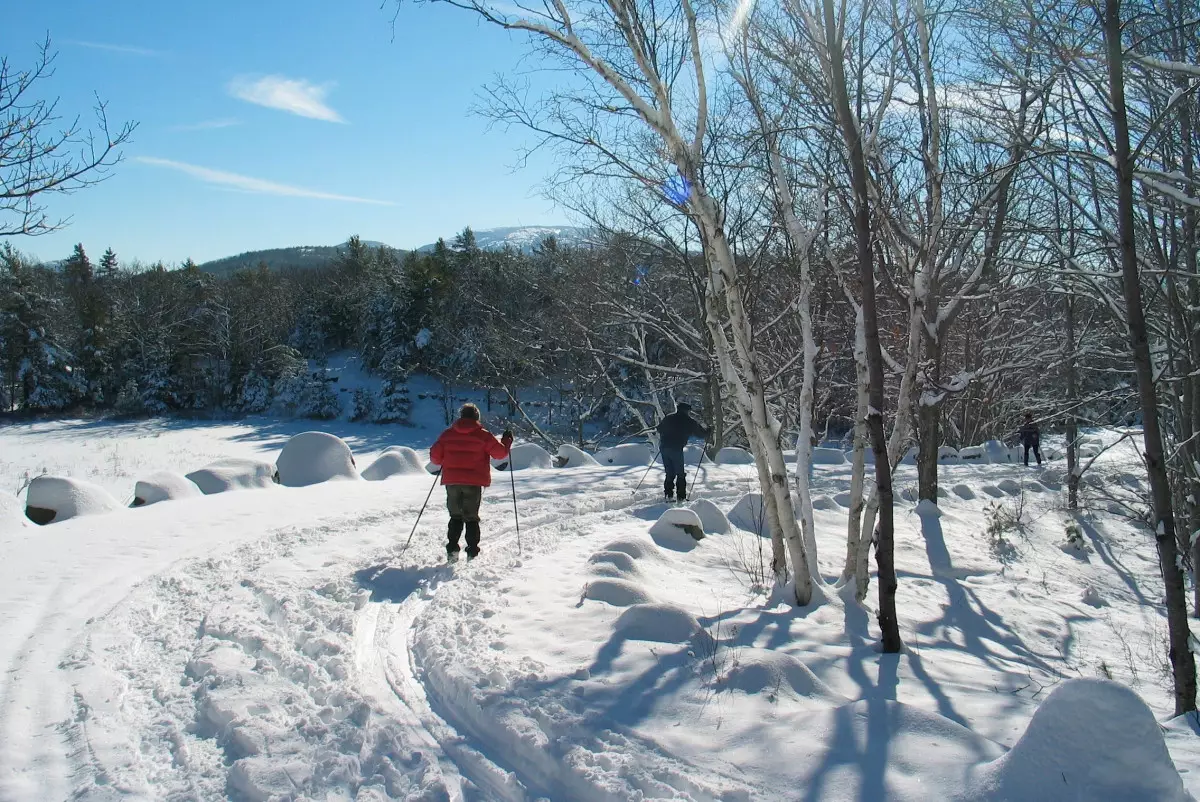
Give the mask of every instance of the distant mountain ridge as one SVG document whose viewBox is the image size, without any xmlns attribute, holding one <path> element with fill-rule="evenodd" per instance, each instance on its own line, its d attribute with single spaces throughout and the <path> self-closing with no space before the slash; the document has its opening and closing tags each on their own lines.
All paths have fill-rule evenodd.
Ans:
<svg viewBox="0 0 1200 802">
<path fill-rule="evenodd" d="M 508 247 L 528 254 L 548 236 L 554 236 L 561 247 L 585 247 L 594 243 L 596 234 L 593 229 L 579 226 L 516 226 L 473 230 L 478 248 L 485 250 L 501 250 Z M 415 249 L 420 252 L 428 252 L 434 249 L 436 243 L 430 243 Z M 451 245 L 458 232 L 444 238 L 447 245 Z"/>
<path fill-rule="evenodd" d="M 214 260 L 198 265 L 200 270 L 216 275 L 229 275 L 241 270 L 257 268 L 259 264 L 265 264 L 269 269 L 277 271 L 315 269 L 327 266 L 346 250 L 347 242 L 331 246 L 297 246 L 244 252 L 240 254 Z M 391 247 L 381 242 L 364 240 L 363 244 L 372 247 Z"/>
</svg>

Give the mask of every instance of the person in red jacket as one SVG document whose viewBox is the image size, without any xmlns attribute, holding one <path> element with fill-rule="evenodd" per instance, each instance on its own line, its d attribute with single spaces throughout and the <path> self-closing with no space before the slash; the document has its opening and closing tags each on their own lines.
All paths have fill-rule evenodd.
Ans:
<svg viewBox="0 0 1200 802">
<path fill-rule="evenodd" d="M 433 445 L 430 454 L 431 462 L 440 467 L 441 484 L 446 487 L 448 508 L 450 516 L 446 549 L 448 558 L 456 559 L 459 552 L 459 540 L 465 528 L 467 557 L 472 560 L 479 552 L 480 530 L 479 512 L 483 488 L 491 485 L 491 458 L 501 459 L 509 455 L 514 434 L 506 428 L 500 441 L 480 424 L 480 411 L 474 404 L 468 403 L 461 408 L 459 419 L 441 434 Z"/>
</svg>

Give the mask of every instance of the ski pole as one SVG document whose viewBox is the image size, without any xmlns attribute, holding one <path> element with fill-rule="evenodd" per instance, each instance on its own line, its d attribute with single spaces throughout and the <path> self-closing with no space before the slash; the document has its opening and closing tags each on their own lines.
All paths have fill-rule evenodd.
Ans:
<svg viewBox="0 0 1200 802">
<path fill-rule="evenodd" d="M 416 530 L 423 513 L 426 508 L 434 489 L 437 485 L 440 477 L 440 469 L 434 476 L 434 481 L 420 510 L 411 532 L 405 544 L 400 553 L 402 555 L 408 547 Z"/>
<path fill-rule="evenodd" d="M 515 490 L 515 477 L 513 471 L 512 457 L 510 452 L 508 469 L 510 474 L 510 481 L 512 488 L 512 492 L 514 512 L 514 517 L 516 528 L 516 532 L 518 543 L 518 553 L 521 554 L 522 550 L 517 504 L 517 500 Z"/>
<path fill-rule="evenodd" d="M 699 457 L 697 461 L 696 469 L 693 475 L 692 481 L 688 483 L 688 485 L 694 493 L 696 488 L 695 483 L 699 473 L 700 466 L 705 456 L 705 452 L 707 444 L 707 440 L 705 440 L 701 448 Z"/>
<path fill-rule="evenodd" d="M 661 448 L 655 454 L 642 478 L 632 492 L 631 495 L 635 495 L 638 491 L 648 475 L 659 455 Z"/>
</svg>

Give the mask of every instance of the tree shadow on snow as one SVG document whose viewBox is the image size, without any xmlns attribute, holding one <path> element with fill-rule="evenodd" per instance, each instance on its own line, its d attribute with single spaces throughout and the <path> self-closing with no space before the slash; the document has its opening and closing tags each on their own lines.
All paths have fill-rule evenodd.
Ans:
<svg viewBox="0 0 1200 802">
<path fill-rule="evenodd" d="M 353 578 L 358 586 L 370 592 L 371 602 L 390 603 L 401 603 L 420 588 L 435 585 L 438 581 L 449 576 L 446 566 L 397 567 L 384 564 L 380 564 L 356 571 Z"/>
<path fill-rule="evenodd" d="M 1097 554 L 1121 579 L 1129 588 L 1141 605 L 1155 607 L 1159 606 L 1147 598 L 1142 592 L 1132 571 L 1117 558 L 1111 547 L 1102 536 L 1094 524 L 1080 516 L 1076 516 L 1076 520 L 1091 542 Z"/>
</svg>

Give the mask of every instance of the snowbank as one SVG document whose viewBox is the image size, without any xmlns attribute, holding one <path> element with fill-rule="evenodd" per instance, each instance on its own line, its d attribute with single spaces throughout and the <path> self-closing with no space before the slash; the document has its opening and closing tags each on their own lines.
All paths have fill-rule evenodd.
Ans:
<svg viewBox="0 0 1200 802">
<path fill-rule="evenodd" d="M 958 464 L 961 459 L 960 452 L 955 448 L 947 446 L 941 446 L 938 450 L 938 462 L 944 464 Z"/>
<path fill-rule="evenodd" d="M 1052 802 L 1065 799 L 1116 802 L 1140 802 L 1147 799 L 1162 802 L 1183 802 L 1189 798 L 1170 756 L 1155 716 L 1135 692 L 1117 682 L 1095 679 L 1068 679 L 1056 688 L 1038 708 L 1023 735 L 1008 753 L 981 769 L 967 799 L 1024 802 Z"/>
<path fill-rule="evenodd" d="M 351 450 L 341 438 L 324 432 L 310 431 L 293 436 L 284 446 L 277 460 L 278 482 L 286 487 L 302 487 L 338 479 L 358 479 L 359 476 Z"/>
<path fill-rule="evenodd" d="M 706 499 L 701 499 L 692 503 L 691 508 L 699 518 L 703 531 L 708 534 L 728 534 L 731 530 L 731 525 L 729 520 L 716 504 Z"/>
<path fill-rule="evenodd" d="M 819 447 L 812 450 L 812 455 L 811 460 L 812 464 L 831 465 L 841 465 L 847 463 L 846 455 L 839 449 Z"/>
<path fill-rule="evenodd" d="M 107 513 L 120 508 L 120 503 L 103 488 L 87 482 L 66 477 L 45 475 L 33 479 L 28 488 L 26 498 L 26 511 L 29 518 L 39 524 L 64 521 L 76 517 Z"/>
<path fill-rule="evenodd" d="M 989 440 L 980 446 L 987 457 L 987 461 L 993 464 L 998 464 L 1015 463 L 1017 460 L 1014 456 L 1016 449 L 1008 446 L 998 440 Z"/>
<path fill-rule="evenodd" d="M 818 697 L 830 700 L 838 699 L 837 695 L 824 684 L 810 669 L 794 656 L 777 650 L 747 647 L 739 650 L 736 663 L 729 672 L 724 683 L 725 687 L 748 694 L 777 694 L 781 692 L 790 696 Z"/>
<path fill-rule="evenodd" d="M 752 465 L 755 461 L 753 455 L 745 449 L 734 447 L 726 447 L 719 450 L 716 460 L 717 465 Z"/>
<path fill-rule="evenodd" d="M 638 443 L 629 443 L 601 450 L 595 458 L 598 463 L 604 465 L 627 466 L 645 466 L 651 463 L 653 454 L 647 445 Z"/>
<path fill-rule="evenodd" d="M 383 452 L 372 464 L 362 471 L 361 475 L 363 479 L 370 481 L 380 481 L 394 476 L 401 475 L 421 474 L 425 472 L 424 463 L 413 449 L 401 447 L 390 447 Z"/>
<path fill-rule="evenodd" d="M 710 462 L 704 451 L 703 445 L 697 444 L 690 444 L 685 447 L 684 452 L 685 463 L 689 466 L 694 466 L 699 464 L 703 461 Z"/>
<path fill-rule="evenodd" d="M 154 474 L 146 479 L 136 482 L 133 501 L 131 506 L 138 507 L 149 505 L 164 501 L 195 497 L 202 495 L 198 486 L 192 481 L 183 475 L 167 471 L 163 471 Z"/>
<path fill-rule="evenodd" d="M 698 620 L 692 613 L 677 605 L 661 603 L 634 604 L 622 613 L 614 625 L 614 634 L 628 640 L 641 640 L 665 643 L 681 643 L 689 640 L 702 630 Z"/>
<path fill-rule="evenodd" d="M 967 463 L 986 464 L 988 459 L 983 446 L 970 446 L 962 448 L 959 452 L 959 458 L 961 463 Z"/>
<path fill-rule="evenodd" d="M 21 529 L 26 528 L 32 525 L 23 510 L 20 500 L 4 491 L 0 491 L 0 535 L 13 533 Z"/>
<path fill-rule="evenodd" d="M 733 525 L 750 532 L 768 536 L 765 507 L 761 493 L 748 493 L 740 498 L 728 514 L 728 519 Z"/>
<path fill-rule="evenodd" d="M 654 601 L 648 590 L 638 583 L 626 579 L 616 578 L 601 578 L 590 581 L 586 586 L 583 594 L 584 598 L 600 601 L 618 607 L 627 607 L 637 604 L 648 604 Z"/>
<path fill-rule="evenodd" d="M 694 510 L 681 508 L 668 508 L 650 528 L 650 534 L 658 545 L 680 551 L 689 551 L 695 547 L 695 541 L 703 538 L 704 532 L 701 520 Z"/>
<path fill-rule="evenodd" d="M 187 474 L 186 477 L 197 485 L 204 494 L 208 495 L 237 490 L 272 487 L 275 483 L 275 468 L 270 464 L 256 460 L 239 458 L 224 458 L 216 461 L 198 470 Z"/>
<path fill-rule="evenodd" d="M 561 444 L 558 449 L 557 454 L 559 467 L 566 468 L 574 468 L 594 466 L 599 464 L 595 458 L 578 447 L 568 444 Z"/>
<path fill-rule="evenodd" d="M 550 454 L 542 447 L 533 443 L 522 443 L 512 447 L 509 457 L 491 462 L 496 466 L 507 464 L 510 470 L 540 469 L 553 467 L 554 461 Z"/>
<path fill-rule="evenodd" d="M 919 452 L 918 447 L 914 446 L 909 448 L 901 459 L 900 464 L 905 465 L 912 465 L 916 464 Z"/>
</svg>

